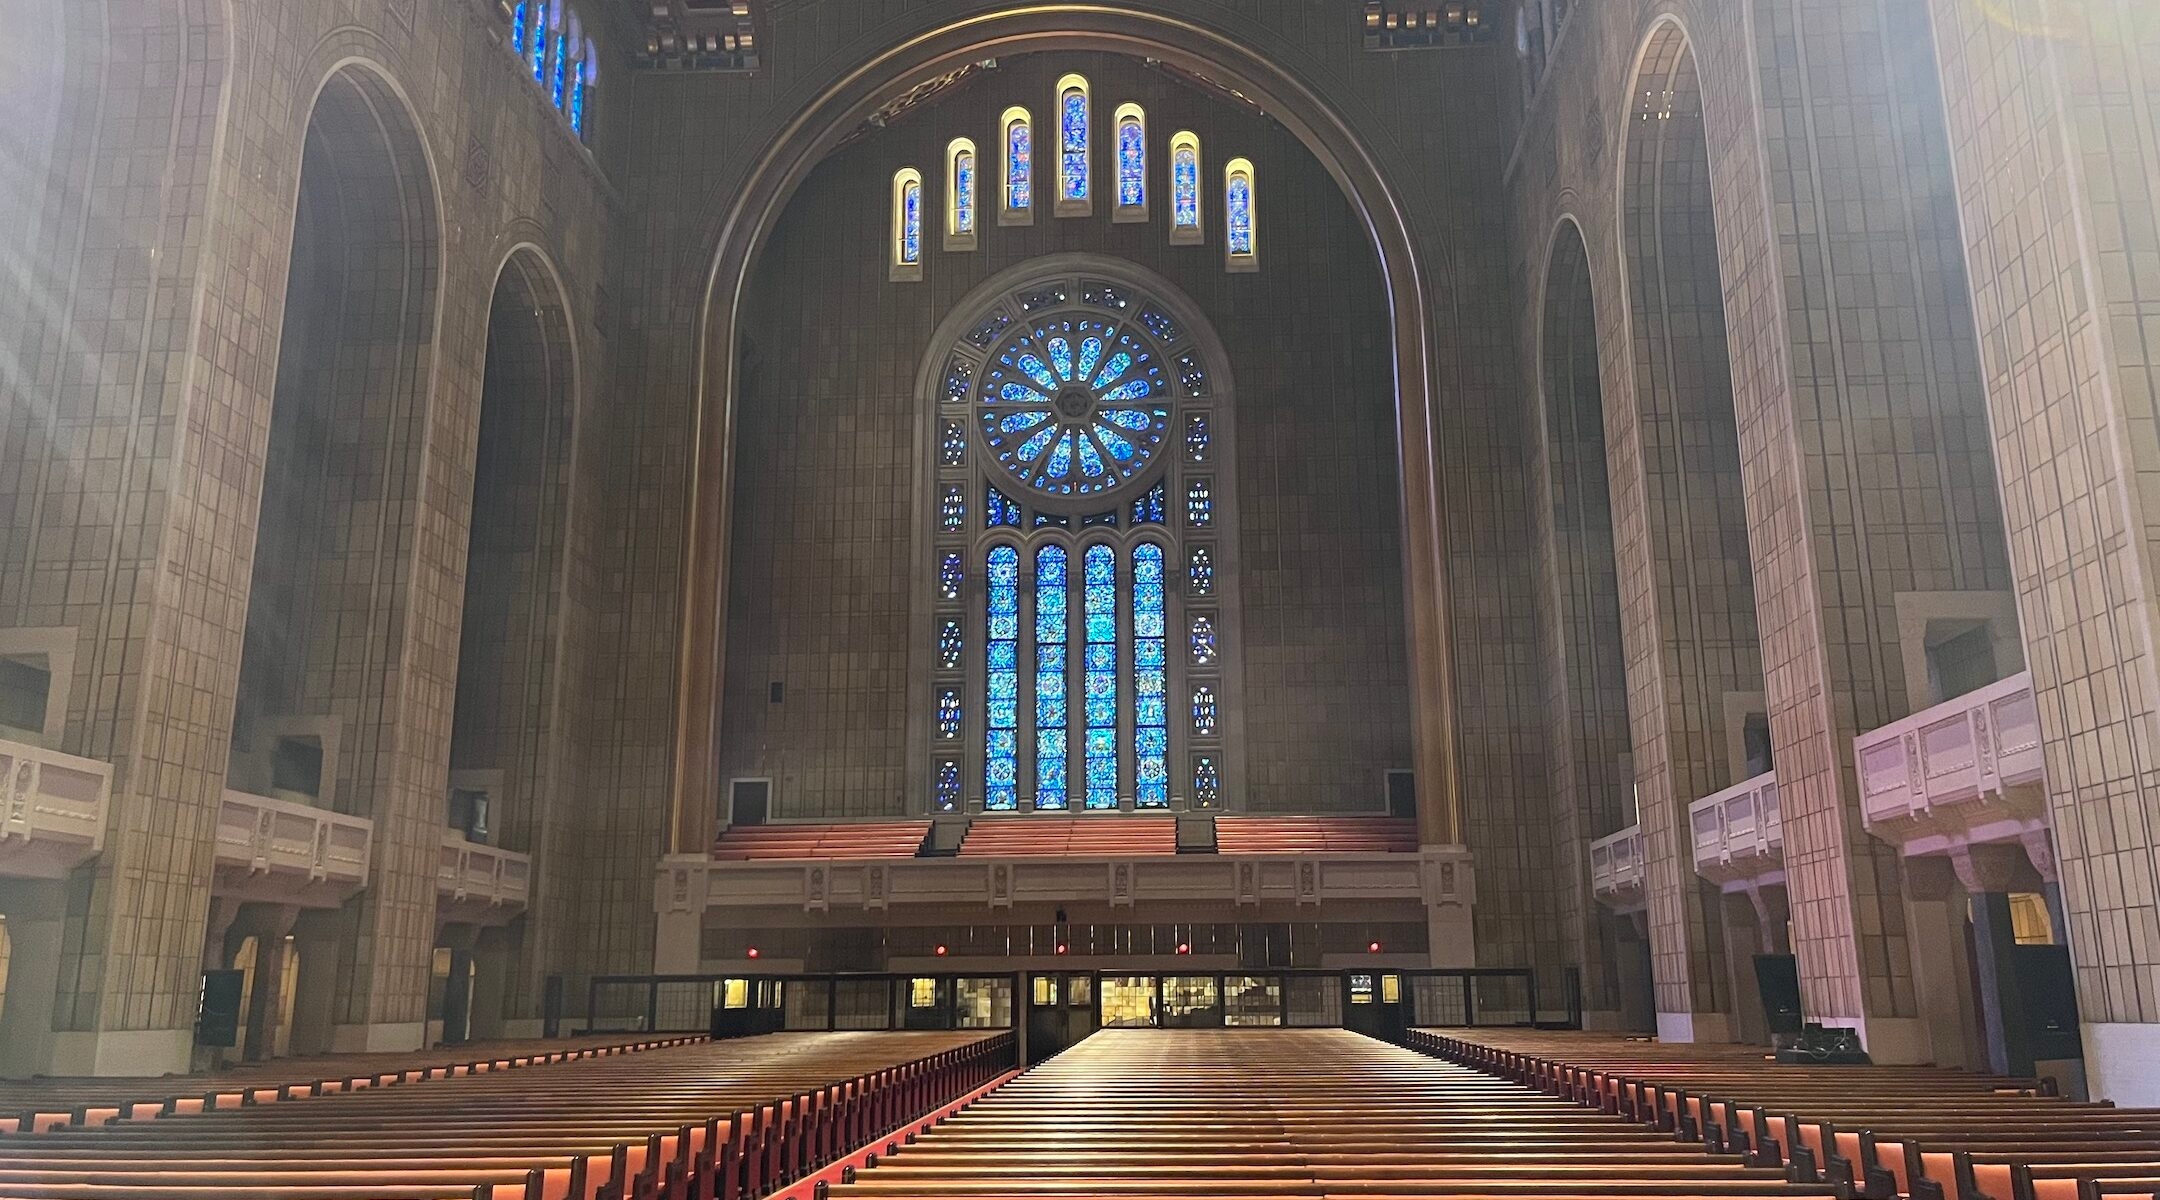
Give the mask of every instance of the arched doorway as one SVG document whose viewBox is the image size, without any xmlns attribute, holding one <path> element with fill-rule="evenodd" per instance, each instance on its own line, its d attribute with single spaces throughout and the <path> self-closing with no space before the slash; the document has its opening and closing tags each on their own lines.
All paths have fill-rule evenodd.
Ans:
<svg viewBox="0 0 2160 1200">
<path fill-rule="evenodd" d="M 1629 645 L 1628 678 L 1645 703 L 1635 765 L 1647 852 L 1649 923 L 1661 1034 L 1687 1040 L 1733 1035 L 1734 981 L 1727 965 L 1722 902 L 1693 872 L 1688 804 L 1772 768 L 1747 521 L 1701 82 L 1686 31 L 1668 19 L 1649 35 L 1634 76 L 1619 214 L 1627 292 L 1629 372 L 1633 399 L 1632 478 L 1620 480 L 1643 524 L 1622 539 L 1619 560 L 1630 590 L 1645 593 L 1655 632 Z"/>
<path fill-rule="evenodd" d="M 287 803 L 334 809 L 375 820 L 379 842 L 386 824 L 409 817 L 410 802 L 400 797 L 392 752 L 411 571 L 420 541 L 424 431 L 430 395 L 440 276 L 441 232 L 431 168 L 411 112 L 389 79 L 357 62 L 331 71 L 316 98 L 305 134 L 227 786 Z M 335 908 L 337 897 L 251 895 L 246 899 L 308 907 L 296 930 L 302 954 L 291 1046 L 302 1054 L 328 1048 L 333 1024 L 368 1024 L 376 995 L 397 995 L 406 1009 L 424 1003 L 427 960 L 384 961 L 390 934 L 378 931 L 377 912 L 432 903 L 429 895 L 392 895 L 379 872 L 359 898 Z M 268 952 L 296 947 L 283 938 L 262 943 L 257 978 L 280 981 L 286 965 Z M 340 959 L 362 963 L 344 989 L 337 988 Z M 408 886 L 432 888 L 433 879 L 416 875 Z"/>
</svg>

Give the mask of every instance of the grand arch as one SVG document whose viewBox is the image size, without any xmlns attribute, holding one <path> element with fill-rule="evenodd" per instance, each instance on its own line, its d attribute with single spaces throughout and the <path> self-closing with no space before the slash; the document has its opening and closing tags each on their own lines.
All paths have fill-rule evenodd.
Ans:
<svg viewBox="0 0 2160 1200">
<path fill-rule="evenodd" d="M 716 786 L 736 403 L 738 322 L 752 262 L 798 186 L 820 160 L 867 116 L 920 80 L 984 58 L 1040 51 L 1093 50 L 1152 58 L 1210 77 L 1251 97 L 1304 143 L 1339 183 L 1374 241 L 1389 294 L 1396 382 L 1415 763 L 1421 786 L 1421 841 L 1427 845 L 1461 845 L 1465 839 L 1455 748 L 1456 724 L 1445 519 L 1438 467 L 1438 389 L 1447 382 L 1437 349 L 1454 300 L 1445 269 L 1435 270 L 1417 243 L 1408 217 L 1374 156 L 1340 115 L 1291 72 L 1211 28 L 1182 19 L 1110 4 L 1048 3 L 961 19 L 900 43 L 837 79 L 787 124 L 767 149 L 722 219 L 703 305 L 689 530 L 683 594 L 684 632 L 679 668 L 671 850 L 697 850 L 701 838 L 690 797 L 709 797 Z"/>
</svg>

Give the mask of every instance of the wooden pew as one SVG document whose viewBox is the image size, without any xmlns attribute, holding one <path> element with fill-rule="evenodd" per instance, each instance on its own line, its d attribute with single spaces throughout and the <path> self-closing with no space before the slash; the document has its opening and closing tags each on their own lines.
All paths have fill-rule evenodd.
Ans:
<svg viewBox="0 0 2160 1200">
<path fill-rule="evenodd" d="M 351 1091 L 312 1102 L 216 1110 L 189 1121 L 117 1122 L 44 1136 L 0 1139 L 0 1200 L 177 1200 L 212 1195 L 243 1200 L 463 1199 L 534 1200 L 746 1200 L 800 1175 L 850 1146 L 878 1137 L 1002 1071 L 1013 1055 L 1011 1034 L 898 1032 L 771 1035 L 625 1056 L 604 1056 L 517 1072 L 468 1074 L 429 1088 Z"/>
<path fill-rule="evenodd" d="M 477 1042 L 412 1051 L 290 1057 L 210 1073 L 151 1077 L 51 1077 L 22 1081 L 0 1081 L 0 1135 L 44 1132 L 71 1126 L 96 1125 L 115 1120 L 144 1120 L 410 1083 L 685 1045 L 704 1039 L 702 1035 L 607 1034 L 565 1039 L 535 1039 Z"/>
<path fill-rule="evenodd" d="M 2133 1178 L 2160 1171 L 2160 1113 L 2064 1100 L 2047 1083 L 1929 1067 L 1794 1066 L 1772 1063 L 1759 1047 L 1656 1044 L 1604 1035 L 1507 1030 L 1419 1030 L 1409 1040 L 1419 1049 L 1533 1086 L 1565 1100 L 1630 1118 L 1718 1150 L 1737 1150 L 1759 1165 L 1783 1167 L 1795 1181 L 1824 1180 L 1844 1193 L 1883 1200 L 1900 1195 L 1925 1200 L 2077 1200 L 2080 1181 L 2101 1174 Z"/>
<path fill-rule="evenodd" d="M 1796 1187 L 1777 1170 L 1750 1167 L 1735 1156 L 1718 1157 L 1532 1091 L 1341 1030 L 1105 1030 L 1018 1078 L 829 1188 L 834 1200 L 928 1200 L 932 1197 L 1014 1200 L 1060 1197 L 1168 1197 L 1237 1200 L 1340 1196 L 1705 1197 L 1830 1196 L 1829 1189 Z"/>
</svg>

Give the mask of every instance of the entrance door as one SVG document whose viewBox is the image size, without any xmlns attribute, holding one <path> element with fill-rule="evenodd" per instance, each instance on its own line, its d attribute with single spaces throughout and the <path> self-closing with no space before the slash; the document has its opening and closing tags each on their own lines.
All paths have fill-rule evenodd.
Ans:
<svg viewBox="0 0 2160 1200">
<path fill-rule="evenodd" d="M 1101 1028 L 1146 1028 L 1159 1027 L 1158 977 L 1153 976 L 1104 976 L 1099 982 Z"/>
<path fill-rule="evenodd" d="M 1029 976 L 1027 1016 L 1029 1066 L 1046 1060 L 1084 1039 L 1096 1030 L 1093 977 L 1086 974 L 1037 974 Z"/>
</svg>

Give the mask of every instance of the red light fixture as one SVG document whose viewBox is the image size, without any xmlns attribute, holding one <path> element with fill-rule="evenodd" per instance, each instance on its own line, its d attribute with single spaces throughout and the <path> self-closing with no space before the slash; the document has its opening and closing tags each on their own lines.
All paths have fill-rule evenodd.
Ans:
<svg viewBox="0 0 2160 1200">
<path fill-rule="evenodd" d="M 753 960 L 760 958 L 760 950 L 755 946 L 747 948 L 746 957 Z"/>
<path fill-rule="evenodd" d="M 1371 953 L 1380 953 L 1382 949 L 1382 944 L 1377 941 L 1369 943 L 1368 950 Z"/>
<path fill-rule="evenodd" d="M 1189 943 L 1182 942 L 1177 945 L 1176 953 L 1180 955 L 1188 955 L 1192 952 Z"/>
<path fill-rule="evenodd" d="M 938 944 L 935 948 L 934 952 L 937 957 L 945 957 L 948 953 L 948 947 L 944 944 Z"/>
<path fill-rule="evenodd" d="M 1068 952 L 1068 944 L 1061 942 L 1056 945 L 1056 954 L 1063 955 Z"/>
</svg>

